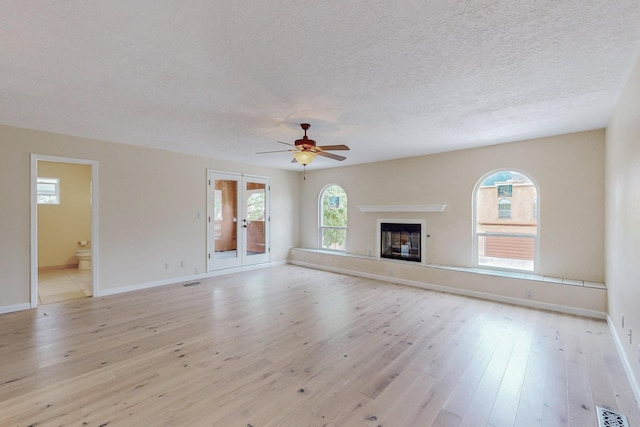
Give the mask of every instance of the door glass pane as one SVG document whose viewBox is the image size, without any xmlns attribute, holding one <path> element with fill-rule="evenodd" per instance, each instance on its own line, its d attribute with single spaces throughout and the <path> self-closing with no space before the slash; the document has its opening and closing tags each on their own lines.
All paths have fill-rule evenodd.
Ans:
<svg viewBox="0 0 640 427">
<path fill-rule="evenodd" d="M 266 193 L 266 185 L 262 183 L 247 182 L 245 191 L 246 233 L 247 248 L 246 252 L 248 256 L 264 254 L 266 250 L 265 239 Z"/>
<path fill-rule="evenodd" d="M 238 256 L 237 251 L 237 181 L 233 180 L 215 180 L 214 199 L 214 235 L 215 243 L 214 245 L 216 258 L 233 258 Z"/>
</svg>

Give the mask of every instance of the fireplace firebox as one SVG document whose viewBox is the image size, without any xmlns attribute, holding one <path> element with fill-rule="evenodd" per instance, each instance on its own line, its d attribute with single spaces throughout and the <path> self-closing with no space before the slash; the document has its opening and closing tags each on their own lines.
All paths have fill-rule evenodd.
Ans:
<svg viewBox="0 0 640 427">
<path fill-rule="evenodd" d="M 380 254 L 381 258 L 385 258 L 417 262 L 422 262 L 421 245 L 422 224 L 418 223 L 400 223 L 380 222 Z"/>
</svg>

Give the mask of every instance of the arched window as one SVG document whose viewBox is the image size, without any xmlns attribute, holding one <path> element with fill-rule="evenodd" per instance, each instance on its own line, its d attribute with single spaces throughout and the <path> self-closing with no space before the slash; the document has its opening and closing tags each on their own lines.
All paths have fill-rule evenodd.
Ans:
<svg viewBox="0 0 640 427">
<path fill-rule="evenodd" d="M 508 170 L 501 170 L 487 174 L 477 182 L 474 192 L 474 244 L 475 264 L 479 267 L 515 270 L 535 271 L 538 240 L 538 191 L 535 182 L 523 172 Z"/>
<path fill-rule="evenodd" d="M 343 188 L 337 185 L 329 185 L 321 192 L 319 200 L 320 216 L 320 248 L 325 249 L 342 251 L 346 251 L 347 237 L 347 195 Z"/>
</svg>

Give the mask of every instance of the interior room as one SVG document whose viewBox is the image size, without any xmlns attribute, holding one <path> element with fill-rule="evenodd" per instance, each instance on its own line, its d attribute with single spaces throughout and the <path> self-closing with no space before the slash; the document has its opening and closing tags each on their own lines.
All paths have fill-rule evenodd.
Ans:
<svg viewBox="0 0 640 427">
<path fill-rule="evenodd" d="M 455 1 L 439 4 L 418 1 L 336 5 L 283 1 L 252 5 L 214 2 L 72 2 L 4 3 L 0 29 L 0 179 L 0 415 L 1 425 L 478 426 L 640 425 L 640 274 L 634 264 L 640 257 L 640 5 L 636 0 L 607 3 Z"/>
</svg>

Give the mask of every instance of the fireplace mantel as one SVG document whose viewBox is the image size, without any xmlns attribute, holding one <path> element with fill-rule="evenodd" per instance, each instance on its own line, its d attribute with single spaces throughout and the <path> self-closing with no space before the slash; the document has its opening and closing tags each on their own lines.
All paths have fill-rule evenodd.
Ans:
<svg viewBox="0 0 640 427">
<path fill-rule="evenodd" d="M 395 212 L 399 213 L 404 212 L 444 212 L 447 206 L 446 204 L 432 204 L 430 205 L 377 205 L 373 206 L 369 205 L 363 206 L 357 206 L 360 211 L 365 213 L 382 212 Z"/>
</svg>

